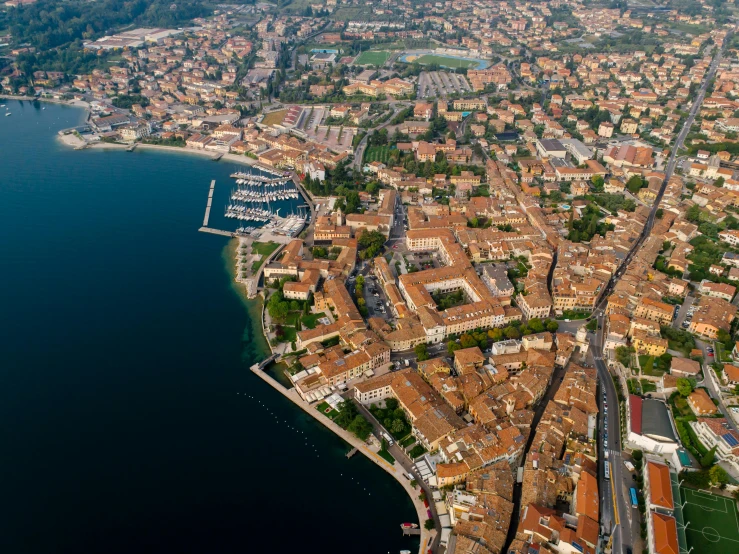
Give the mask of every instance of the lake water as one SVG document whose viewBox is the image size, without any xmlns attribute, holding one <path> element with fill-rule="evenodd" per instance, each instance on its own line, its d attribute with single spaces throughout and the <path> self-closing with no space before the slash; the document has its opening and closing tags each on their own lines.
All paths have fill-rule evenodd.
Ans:
<svg viewBox="0 0 739 554">
<path fill-rule="evenodd" d="M 266 355 L 257 303 L 244 303 L 233 288 L 225 238 L 199 233 L 210 180 L 225 184 L 234 165 L 182 154 L 68 149 L 56 141 L 56 131 L 80 123 L 83 111 L 62 106 L 2 101 L 14 115 L 0 118 L 0 499 L 0 553 L 127 553 L 346 552 L 374 554 L 417 548 L 417 539 L 402 538 L 398 525 L 415 517 L 413 506 L 398 483 L 363 457 L 344 458 L 348 446 L 248 371 L 248 366 Z"/>
</svg>

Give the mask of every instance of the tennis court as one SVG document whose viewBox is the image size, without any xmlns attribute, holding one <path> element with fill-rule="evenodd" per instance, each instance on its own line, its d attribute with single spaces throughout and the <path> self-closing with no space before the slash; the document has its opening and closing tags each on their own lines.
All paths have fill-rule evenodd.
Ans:
<svg viewBox="0 0 739 554">
<path fill-rule="evenodd" d="M 739 518 L 737 514 L 736 502 L 732 499 L 699 490 L 680 488 L 680 493 L 684 506 L 682 510 L 682 519 L 685 523 L 685 536 L 688 548 L 693 547 L 694 554 L 733 554 L 739 550 Z"/>
</svg>

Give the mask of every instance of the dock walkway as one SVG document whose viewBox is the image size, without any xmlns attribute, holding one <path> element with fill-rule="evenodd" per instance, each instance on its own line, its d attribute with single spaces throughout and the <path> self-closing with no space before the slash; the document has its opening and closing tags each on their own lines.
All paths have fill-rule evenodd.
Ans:
<svg viewBox="0 0 739 554">
<path fill-rule="evenodd" d="M 209 217 L 212 205 L 214 190 L 216 181 L 212 179 L 210 186 L 206 207 L 203 223 L 203 227 L 207 228 L 209 221 Z"/>
<path fill-rule="evenodd" d="M 267 364 L 254 364 L 250 369 L 256 375 L 318 422 L 326 427 L 363 454 L 376 465 L 393 476 L 404 489 L 412 501 L 417 513 L 419 525 L 423 524 L 428 517 L 427 509 L 419 498 L 420 491 L 410 486 L 409 480 L 405 477 L 402 466 L 398 463 L 392 465 L 369 448 L 367 444 L 339 426 L 312 407 L 302 399 L 294 388 L 287 389 L 262 369 Z M 423 554 L 429 538 L 435 537 L 435 533 L 420 528 L 411 531 L 417 531 L 412 535 L 420 535 L 419 554 Z"/>
</svg>

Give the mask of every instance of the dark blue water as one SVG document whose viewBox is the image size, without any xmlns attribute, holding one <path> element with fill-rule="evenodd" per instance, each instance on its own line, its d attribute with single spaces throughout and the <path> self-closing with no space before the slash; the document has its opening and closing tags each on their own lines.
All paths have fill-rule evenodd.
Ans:
<svg viewBox="0 0 739 554">
<path fill-rule="evenodd" d="M 346 445 L 249 372 L 247 366 L 266 354 L 255 304 L 244 304 L 232 287 L 225 238 L 199 233 L 210 179 L 225 184 L 234 166 L 187 155 L 93 150 L 73 151 L 56 142 L 55 130 L 78 124 L 84 113 L 68 107 L 4 101 L 14 115 L 0 118 L 0 522 L 0 552 L 13 554 L 56 553 L 126 553 L 345 552 L 377 554 L 418 546 L 400 535 L 399 522 L 413 520 L 415 510 L 399 485 L 361 456 L 345 460 Z"/>
</svg>

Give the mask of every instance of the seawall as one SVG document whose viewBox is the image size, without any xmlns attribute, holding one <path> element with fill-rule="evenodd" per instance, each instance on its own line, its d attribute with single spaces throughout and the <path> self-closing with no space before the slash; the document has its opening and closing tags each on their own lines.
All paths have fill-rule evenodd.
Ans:
<svg viewBox="0 0 739 554">
<path fill-rule="evenodd" d="M 323 416 L 315 409 L 302 400 L 295 389 L 287 389 L 275 379 L 255 365 L 249 369 L 278 392 L 291 401 L 314 419 L 336 434 L 364 455 L 375 464 L 391 475 L 401 484 L 413 503 L 417 513 L 419 527 L 421 531 L 419 549 L 419 554 L 423 554 L 425 545 L 433 535 L 422 526 L 427 518 L 426 507 L 419 498 L 421 490 L 412 488 L 408 479 L 403 476 L 404 472 L 400 464 L 392 465 L 370 449 L 365 442 L 343 429 L 328 418 Z"/>
</svg>

